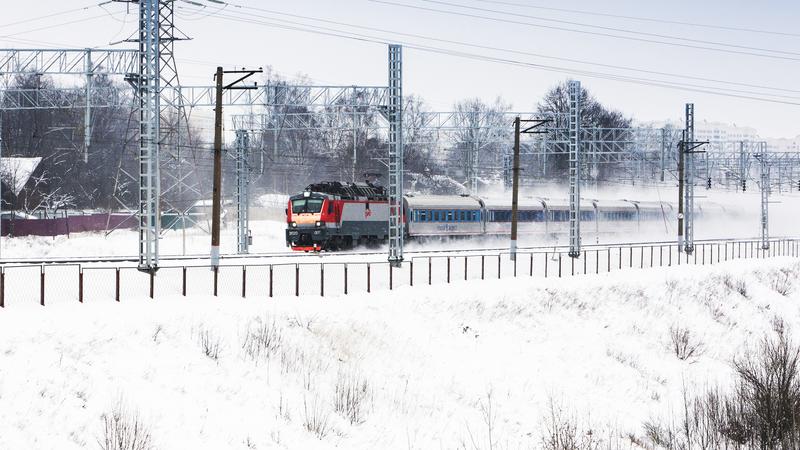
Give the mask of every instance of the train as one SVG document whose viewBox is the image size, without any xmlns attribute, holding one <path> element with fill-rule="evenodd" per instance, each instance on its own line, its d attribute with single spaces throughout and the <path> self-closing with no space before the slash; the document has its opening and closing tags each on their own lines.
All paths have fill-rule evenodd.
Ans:
<svg viewBox="0 0 800 450">
<path fill-rule="evenodd" d="M 310 252 L 340 250 L 362 245 L 378 244 L 388 239 L 389 204 L 386 188 L 368 182 L 344 183 L 335 181 L 311 184 L 302 192 L 290 197 L 285 211 L 287 220 L 286 243 L 291 250 Z M 403 196 L 402 211 L 405 239 L 416 239 L 508 235 L 511 231 L 512 213 L 511 200 L 484 199 L 473 195 L 408 195 Z M 580 218 L 584 232 L 605 233 L 637 232 L 644 222 L 665 222 L 676 216 L 677 212 L 672 204 L 665 202 L 645 202 L 628 200 L 606 201 L 584 199 L 581 203 Z M 544 198 L 521 198 L 518 203 L 518 233 L 523 234 L 558 234 L 569 230 L 569 202 Z"/>
</svg>

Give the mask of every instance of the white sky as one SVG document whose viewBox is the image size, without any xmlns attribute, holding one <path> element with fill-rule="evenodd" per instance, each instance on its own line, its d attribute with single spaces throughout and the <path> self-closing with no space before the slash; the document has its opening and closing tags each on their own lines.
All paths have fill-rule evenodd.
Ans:
<svg viewBox="0 0 800 450">
<path fill-rule="evenodd" d="M 296 0 L 291 2 L 263 0 L 232 0 L 230 3 L 380 29 L 385 32 L 358 30 L 339 25 L 315 23 L 322 26 L 359 32 L 387 41 L 421 44 L 532 63 L 709 86 L 714 91 L 722 87 L 749 91 L 770 92 L 747 87 L 637 73 L 491 50 L 471 48 L 396 35 L 400 32 L 552 56 L 792 90 L 797 92 L 776 92 L 784 101 L 800 103 L 800 87 L 796 82 L 800 67 L 800 32 L 796 27 L 800 14 L 800 2 L 785 0 L 750 2 L 738 0 L 674 0 L 670 2 L 615 0 L 599 3 L 587 0 L 576 0 L 551 3 L 526 0 L 504 0 L 515 3 L 718 25 L 795 33 L 791 36 L 720 30 L 501 5 L 481 0 L 441 0 L 449 3 L 616 28 L 781 51 L 779 55 L 796 60 L 768 58 L 633 41 L 456 16 L 360 0 Z M 178 27 L 194 40 L 175 44 L 183 84 L 210 85 L 215 66 L 271 66 L 283 75 L 306 74 L 316 83 L 386 85 L 386 45 L 228 20 L 220 16 L 247 15 L 252 20 L 264 22 L 280 16 L 261 11 L 229 7 L 221 11 L 207 0 L 196 0 L 208 6 L 203 13 L 189 3 L 179 2 Z M 404 93 L 422 95 L 435 110 L 450 110 L 456 100 L 477 96 L 489 101 L 500 95 L 518 110 L 531 110 L 548 87 L 570 76 L 566 74 L 426 52 L 405 47 L 404 52 Z M 603 102 L 642 122 L 681 117 L 685 102 L 695 102 L 697 120 L 719 121 L 757 128 L 763 137 L 792 137 L 800 135 L 800 106 L 771 103 L 573 75 Z M 110 42 L 127 38 L 134 32 L 137 18 L 135 5 L 127 15 L 124 4 L 109 4 L 100 8 L 93 2 L 53 0 L 14 2 L 4 1 L 0 22 L 0 47 L 107 47 Z M 459 10 L 455 7 L 417 0 L 389 0 L 427 8 Z M 90 5 L 88 9 L 19 24 L 12 23 Z M 585 27 L 518 18 L 531 23 L 590 30 Z M 511 19 L 495 13 L 461 9 L 465 13 Z M 312 23 L 307 20 L 282 16 L 290 20 Z M 636 38 L 664 39 L 630 34 Z"/>
</svg>

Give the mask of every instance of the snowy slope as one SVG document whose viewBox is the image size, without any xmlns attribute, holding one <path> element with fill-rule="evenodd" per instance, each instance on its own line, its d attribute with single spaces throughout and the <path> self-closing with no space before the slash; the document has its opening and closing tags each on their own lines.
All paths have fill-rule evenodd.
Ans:
<svg viewBox="0 0 800 450">
<path fill-rule="evenodd" d="M 775 315 L 800 330 L 798 260 L 780 257 L 772 260 L 738 261 L 707 267 L 677 267 L 558 279 L 527 279 L 458 283 L 347 297 L 262 300 L 189 298 L 102 305 L 25 306 L 0 311 L 0 449 L 94 449 L 102 435 L 102 418 L 121 400 L 132 411 L 138 411 L 158 449 L 323 449 L 538 448 L 551 403 L 562 406 L 582 427 L 606 438 L 609 432 L 640 434 L 642 421 L 678 410 L 683 385 L 692 390 L 729 381 L 731 357 L 768 330 Z M 669 328 L 676 325 L 686 326 L 703 346 L 701 356 L 680 362 L 670 348 Z M 355 385 L 361 414 L 353 424 L 336 410 L 336 386 Z M 246 345 L 248 335 L 262 329 L 271 344 L 259 354 Z M 215 343 L 220 345 L 217 359 L 205 355 L 203 340 L 213 357 Z"/>
</svg>

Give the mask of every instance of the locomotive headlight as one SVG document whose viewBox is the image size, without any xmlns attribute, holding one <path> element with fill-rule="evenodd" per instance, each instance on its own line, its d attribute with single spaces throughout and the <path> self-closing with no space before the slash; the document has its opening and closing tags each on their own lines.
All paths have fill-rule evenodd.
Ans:
<svg viewBox="0 0 800 450">
<path fill-rule="evenodd" d="M 322 226 L 322 222 L 320 221 L 316 221 L 315 225 L 316 227 L 320 227 Z"/>
<path fill-rule="evenodd" d="M 291 225 L 294 229 L 295 228 L 297 227 L 297 223 L 296 222 L 292 222 Z"/>
</svg>

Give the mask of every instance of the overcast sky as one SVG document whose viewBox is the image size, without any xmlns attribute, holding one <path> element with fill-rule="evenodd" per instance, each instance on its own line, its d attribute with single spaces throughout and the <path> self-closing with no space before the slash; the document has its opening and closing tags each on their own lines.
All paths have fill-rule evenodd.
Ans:
<svg viewBox="0 0 800 450">
<path fill-rule="evenodd" d="M 522 0 L 386 0 L 389 4 L 366 0 L 233 0 L 224 8 L 206 0 L 193 0 L 206 8 L 179 1 L 177 26 L 193 40 L 176 43 L 176 53 L 183 84 L 210 85 L 215 66 L 270 66 L 283 75 L 305 74 L 317 84 L 386 85 L 386 42 L 404 42 L 404 93 L 423 96 L 434 110 L 449 110 L 458 99 L 477 97 L 490 101 L 500 95 L 518 111 L 532 110 L 544 91 L 570 76 L 579 80 L 604 103 L 644 122 L 681 118 L 685 102 L 694 102 L 698 119 L 756 127 L 763 137 L 792 137 L 800 135 L 800 106 L 729 96 L 756 97 L 800 104 L 800 2 L 793 0 L 742 1 L 738 0 L 676 0 L 665 2 L 622 0 L 597 1 L 579 0 L 553 2 Z M 133 35 L 137 17 L 135 5 L 126 13 L 126 4 L 54 0 L 12 2 L 5 0 L 0 21 L 0 47 L 103 47 Z M 667 88 L 664 84 L 685 84 L 702 91 L 729 90 L 725 96 Z M 636 17 L 735 28 L 724 29 L 640 20 Z M 358 33 L 377 43 L 330 35 L 344 32 Z M 277 28 L 274 24 L 314 29 L 325 34 Z M 600 66 L 596 63 L 653 71 L 647 73 Z M 609 79 L 621 76 L 643 79 L 644 84 Z M 440 50 L 467 52 L 471 57 L 442 54 Z M 531 66 L 542 65 L 569 71 L 573 75 Z M 502 63 L 475 59 L 475 55 L 506 60 Z M 555 11 L 548 8 L 579 10 L 586 13 Z M 436 47 L 437 53 L 410 47 Z M 693 47 L 710 47 L 729 50 L 724 52 Z M 685 75 L 677 78 L 651 72 Z M 598 34 L 610 34 L 632 38 L 622 39 Z M 672 42 L 673 46 L 648 41 Z M 289 24 L 278 19 L 304 24 Z"/>
</svg>

